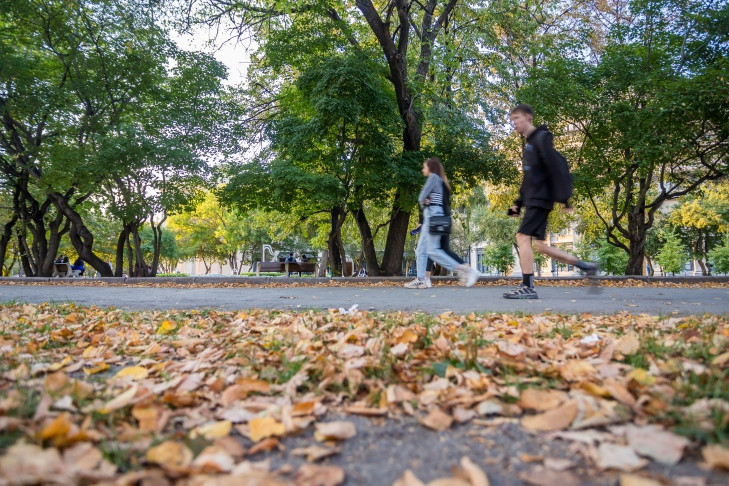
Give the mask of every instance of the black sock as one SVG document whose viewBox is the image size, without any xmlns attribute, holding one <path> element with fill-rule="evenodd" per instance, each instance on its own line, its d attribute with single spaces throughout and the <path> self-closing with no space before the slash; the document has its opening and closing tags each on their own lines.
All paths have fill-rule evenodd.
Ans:
<svg viewBox="0 0 729 486">
<path fill-rule="evenodd" d="M 523 285 L 528 287 L 533 288 L 533 274 L 523 274 Z"/>
</svg>

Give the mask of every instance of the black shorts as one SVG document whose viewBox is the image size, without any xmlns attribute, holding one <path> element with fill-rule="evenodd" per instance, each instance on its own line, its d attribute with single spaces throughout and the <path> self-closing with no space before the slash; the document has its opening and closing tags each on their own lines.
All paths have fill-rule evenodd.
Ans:
<svg viewBox="0 0 729 486">
<path fill-rule="evenodd" d="M 531 236 L 541 240 L 545 240 L 548 218 L 550 211 L 552 210 L 538 207 L 526 207 L 525 213 L 518 230 L 519 233 Z"/>
</svg>

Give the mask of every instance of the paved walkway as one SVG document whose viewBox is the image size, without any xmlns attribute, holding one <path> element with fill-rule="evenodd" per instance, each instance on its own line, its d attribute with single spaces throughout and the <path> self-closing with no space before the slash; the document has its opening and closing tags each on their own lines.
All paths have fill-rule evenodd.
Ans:
<svg viewBox="0 0 729 486">
<path fill-rule="evenodd" d="M 614 313 L 622 311 L 660 315 L 698 315 L 706 313 L 723 314 L 729 313 L 729 288 L 670 288 L 648 287 L 595 289 L 588 287 L 538 287 L 539 299 L 526 301 L 505 300 L 500 296 L 509 287 L 475 287 L 468 289 L 455 286 L 442 286 L 424 290 L 411 290 L 400 287 L 294 287 L 258 288 L 163 288 L 126 286 L 104 287 L 50 285 L 46 286 L 0 285 L 0 302 L 73 302 L 84 305 L 111 306 L 130 309 L 173 309 L 212 308 L 230 310 L 254 308 L 286 309 L 350 307 L 356 303 L 359 309 L 388 311 L 397 310 L 438 313 L 450 310 L 460 313 L 481 312 L 516 312 L 538 313 L 547 311 L 563 313 Z"/>
</svg>

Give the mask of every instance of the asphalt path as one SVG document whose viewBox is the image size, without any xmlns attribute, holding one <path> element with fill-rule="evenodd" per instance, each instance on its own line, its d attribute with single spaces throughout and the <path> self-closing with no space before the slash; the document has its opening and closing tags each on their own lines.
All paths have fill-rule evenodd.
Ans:
<svg viewBox="0 0 729 486">
<path fill-rule="evenodd" d="M 412 290 L 396 286 L 352 287 L 328 287 L 306 286 L 299 287 L 233 288 L 200 287 L 192 288 L 117 286 L 106 287 L 50 285 L 46 286 L 14 285 L 0 285 L 0 302 L 24 302 L 31 303 L 50 302 L 123 308 L 132 310 L 151 309 L 182 309 L 207 308 L 234 310 L 255 308 L 278 309 L 304 309 L 349 308 L 356 303 L 361 310 L 394 311 L 418 311 L 432 313 L 451 311 L 464 314 L 472 312 L 585 313 L 613 314 L 621 311 L 657 315 L 680 315 L 729 314 L 729 288 L 607 287 L 603 288 L 579 287 L 537 287 L 539 300 L 506 300 L 501 295 L 510 288 L 478 286 L 469 289 L 456 286 L 437 286 L 430 289 Z"/>
</svg>

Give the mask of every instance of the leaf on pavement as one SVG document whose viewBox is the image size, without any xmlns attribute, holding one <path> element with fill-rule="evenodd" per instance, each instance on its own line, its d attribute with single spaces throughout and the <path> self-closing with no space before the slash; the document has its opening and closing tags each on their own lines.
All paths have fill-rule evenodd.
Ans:
<svg viewBox="0 0 729 486">
<path fill-rule="evenodd" d="M 250 437 L 253 442 L 258 442 L 266 438 L 274 436 L 283 436 L 286 432 L 284 424 L 277 421 L 272 417 L 267 416 L 265 417 L 256 417 L 249 422 Z"/>
<path fill-rule="evenodd" d="M 449 415 L 445 413 L 439 408 L 435 406 L 427 416 L 421 419 L 420 423 L 425 426 L 434 430 L 442 431 L 450 428 L 453 422 L 453 418 Z"/>
<path fill-rule="evenodd" d="M 342 421 L 336 421 L 332 422 L 327 422 L 317 423 L 315 426 L 315 437 L 317 441 L 338 440 L 344 440 L 352 438 L 356 435 L 356 430 L 355 426 L 352 422 Z"/>
<path fill-rule="evenodd" d="M 342 468 L 334 466 L 320 466 L 306 463 L 300 466 L 294 478 L 296 486 L 339 486 L 345 481 L 345 473 Z"/>
<path fill-rule="evenodd" d="M 555 431 L 567 428 L 577 416 L 578 410 L 578 403 L 574 400 L 570 400 L 557 408 L 538 415 L 528 416 L 522 417 L 521 425 L 528 429 L 542 431 Z"/>
</svg>

